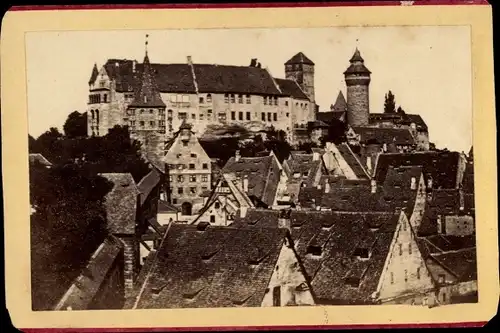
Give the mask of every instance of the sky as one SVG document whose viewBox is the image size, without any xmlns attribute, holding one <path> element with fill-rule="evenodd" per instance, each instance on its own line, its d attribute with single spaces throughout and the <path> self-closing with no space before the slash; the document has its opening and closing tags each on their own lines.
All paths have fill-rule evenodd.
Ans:
<svg viewBox="0 0 500 333">
<path fill-rule="evenodd" d="M 397 102 L 408 113 L 420 114 L 429 126 L 430 140 L 438 147 L 467 152 L 472 144 L 472 92 L 470 31 L 468 26 L 399 26 L 395 27 L 351 27 L 260 29 L 205 29 L 171 30 L 97 31 L 33 32 L 26 34 L 29 134 L 37 137 L 52 126 L 61 129 L 68 114 L 74 111 L 85 112 L 88 98 L 88 82 L 94 62 L 100 67 L 110 58 L 143 60 L 145 48 L 145 34 L 149 35 L 148 52 L 151 63 L 187 63 L 186 56 L 191 56 L 194 63 L 205 63 L 247 66 L 254 57 L 276 77 L 284 77 L 284 63 L 295 54 L 301 51 L 315 63 L 315 85 L 316 101 L 321 110 L 327 111 L 336 98 L 340 89 L 345 95 L 346 89 L 343 74 L 357 46 L 372 74 L 370 89 L 370 113 L 383 112 L 384 96 L 391 89 Z"/>
</svg>

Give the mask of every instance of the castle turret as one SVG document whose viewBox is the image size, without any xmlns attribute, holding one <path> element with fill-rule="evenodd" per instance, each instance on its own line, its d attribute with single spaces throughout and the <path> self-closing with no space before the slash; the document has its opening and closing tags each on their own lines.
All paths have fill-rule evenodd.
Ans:
<svg viewBox="0 0 500 333">
<path fill-rule="evenodd" d="M 286 79 L 292 79 L 297 82 L 308 97 L 312 104 L 315 104 L 314 72 L 314 68 L 315 64 L 300 51 L 285 63 L 285 73 Z"/>
<path fill-rule="evenodd" d="M 371 80 L 371 72 L 364 66 L 364 60 L 361 56 L 359 51 L 356 47 L 356 51 L 350 60 L 351 65 L 344 73 L 347 89 L 347 121 L 350 126 L 361 126 L 368 125 L 369 117 L 369 84 Z"/>
</svg>

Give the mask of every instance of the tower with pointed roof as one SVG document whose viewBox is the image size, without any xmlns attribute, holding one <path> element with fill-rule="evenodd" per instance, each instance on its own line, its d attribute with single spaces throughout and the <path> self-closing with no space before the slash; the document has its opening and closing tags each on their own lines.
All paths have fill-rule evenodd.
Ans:
<svg viewBox="0 0 500 333">
<path fill-rule="evenodd" d="M 285 63 L 285 75 L 286 79 L 292 79 L 297 82 L 313 104 L 315 103 L 314 73 L 314 68 L 315 64 L 303 53 L 299 52 L 290 59 Z"/>
<path fill-rule="evenodd" d="M 369 124 L 369 86 L 371 79 L 371 72 L 364 66 L 364 60 L 361 56 L 360 52 L 357 47 L 350 61 L 350 65 L 344 73 L 346 85 L 347 85 L 347 123 L 351 126 L 364 126 Z"/>
</svg>

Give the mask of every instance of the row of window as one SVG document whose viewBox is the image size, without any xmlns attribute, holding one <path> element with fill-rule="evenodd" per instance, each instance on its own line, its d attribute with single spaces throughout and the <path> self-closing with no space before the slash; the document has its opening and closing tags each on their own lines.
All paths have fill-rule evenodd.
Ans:
<svg viewBox="0 0 500 333">
<path fill-rule="evenodd" d="M 92 123 L 96 122 L 98 125 L 99 121 L 99 110 L 90 110 L 91 115 Z"/>
<path fill-rule="evenodd" d="M 154 114 L 154 109 L 145 110 L 143 109 L 139 109 L 139 114 L 149 113 L 150 114 Z M 136 114 L 136 110 L 134 109 L 128 109 L 127 112 L 128 115 L 132 115 L 132 116 Z M 159 109 L 158 112 L 159 115 L 164 117 L 165 115 L 165 110 L 163 109 Z M 169 110 L 170 113 L 173 110 Z"/>
<path fill-rule="evenodd" d="M 156 122 L 154 121 L 149 121 L 147 125 L 151 128 L 156 128 Z M 142 128 L 146 127 L 146 122 L 144 121 L 139 121 L 139 127 Z M 129 123 L 130 127 L 135 127 L 136 125 L 136 121 L 134 120 L 130 120 Z M 166 127 L 165 125 L 165 121 L 159 121 L 158 124 L 159 127 Z"/>
<path fill-rule="evenodd" d="M 247 104 L 251 104 L 251 96 L 247 94 L 245 97 L 241 94 L 239 94 L 238 97 L 238 104 L 243 104 L 243 100 L 245 99 L 245 103 Z M 236 103 L 236 98 L 235 94 L 225 94 L 224 98 L 224 102 L 227 103 Z"/>
<path fill-rule="evenodd" d="M 89 103 L 92 104 L 101 103 L 101 95 L 99 94 L 91 94 L 93 95 L 89 95 Z M 102 103 L 107 103 L 108 101 L 108 96 L 107 94 L 103 94 L 102 97 Z"/>
<path fill-rule="evenodd" d="M 171 194 L 176 193 L 179 195 L 188 194 L 192 196 L 196 195 L 197 193 L 197 189 L 196 187 L 192 187 L 186 188 L 186 192 L 183 187 L 180 187 L 176 188 L 176 190 L 172 187 L 169 189 Z M 200 195 L 201 193 L 202 192 L 208 190 L 208 187 L 205 186 L 201 188 Z M 177 204 L 177 200 L 175 199 L 173 199 L 173 203 L 176 204 Z"/>
<path fill-rule="evenodd" d="M 189 175 L 189 182 L 197 182 L 198 180 L 198 176 L 194 175 Z M 178 175 L 176 178 L 178 183 L 183 183 L 185 179 L 184 175 Z M 201 175 L 201 182 L 208 182 L 208 175 Z M 169 176 L 169 181 L 172 182 L 173 182 L 173 176 Z"/>
<path fill-rule="evenodd" d="M 177 169 L 180 170 L 184 169 L 195 170 L 196 168 L 195 164 L 188 164 L 190 165 L 182 164 L 169 164 L 169 169 L 173 170 Z M 202 169 L 207 170 L 208 170 L 208 163 L 203 163 L 202 165 Z"/>
</svg>

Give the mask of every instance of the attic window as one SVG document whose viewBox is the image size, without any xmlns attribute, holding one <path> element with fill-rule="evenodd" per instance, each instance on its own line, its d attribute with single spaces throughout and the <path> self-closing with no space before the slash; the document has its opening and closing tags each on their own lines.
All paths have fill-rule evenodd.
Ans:
<svg viewBox="0 0 500 333">
<path fill-rule="evenodd" d="M 295 172 L 297 173 L 294 173 L 294 178 L 299 178 L 300 177 L 300 173 L 299 172 Z"/>
<path fill-rule="evenodd" d="M 345 278 L 345 284 L 355 288 L 358 288 L 360 283 L 360 278 L 356 277 L 349 277 Z"/>
<path fill-rule="evenodd" d="M 309 245 L 307 248 L 307 254 L 311 254 L 313 256 L 321 256 L 322 254 L 322 247 L 317 245 Z"/>
<path fill-rule="evenodd" d="M 197 230 L 200 231 L 205 231 L 208 227 L 209 225 L 210 227 L 210 223 L 208 222 L 201 222 L 197 224 Z"/>
<path fill-rule="evenodd" d="M 354 256 L 355 256 L 361 259 L 369 259 L 371 254 L 368 248 L 363 248 L 357 247 L 354 252 Z"/>
<path fill-rule="evenodd" d="M 215 206 L 215 209 L 219 209 L 220 207 L 220 203 L 218 202 L 216 202 L 214 206 Z"/>
</svg>

